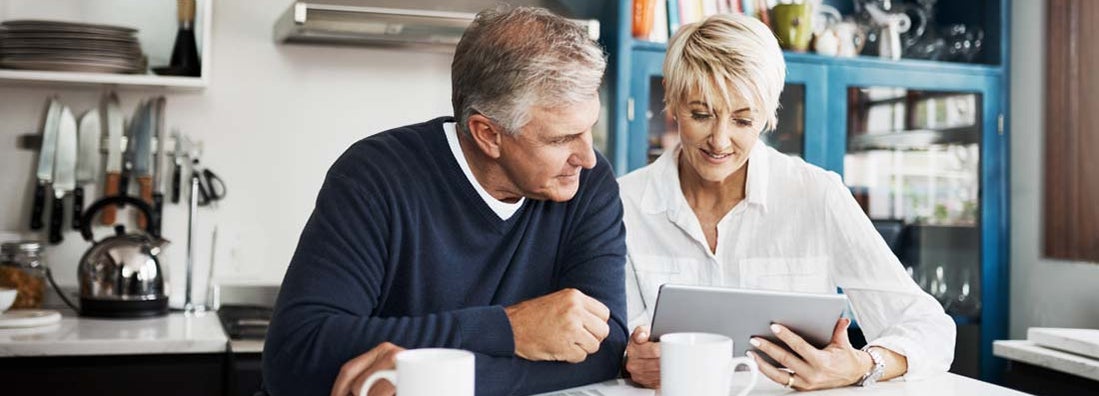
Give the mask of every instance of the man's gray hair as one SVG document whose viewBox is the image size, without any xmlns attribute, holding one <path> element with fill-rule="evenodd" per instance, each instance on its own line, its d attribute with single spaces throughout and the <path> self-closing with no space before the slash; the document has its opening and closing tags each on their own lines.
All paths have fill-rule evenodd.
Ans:
<svg viewBox="0 0 1099 396">
<path fill-rule="evenodd" d="M 515 135 L 530 121 L 530 107 L 537 106 L 556 108 L 589 100 L 597 95 L 606 65 L 606 59 L 600 46 L 588 37 L 586 30 L 575 23 L 541 8 L 502 6 L 480 12 L 465 32 L 457 46 L 451 69 L 452 77 L 452 103 L 459 130 L 468 133 L 468 118 L 475 114 L 482 114 L 501 126 L 508 133 Z"/>
</svg>

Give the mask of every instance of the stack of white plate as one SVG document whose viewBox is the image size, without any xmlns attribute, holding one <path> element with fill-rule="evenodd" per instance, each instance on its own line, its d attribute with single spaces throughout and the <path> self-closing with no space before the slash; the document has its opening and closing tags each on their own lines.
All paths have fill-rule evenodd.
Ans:
<svg viewBox="0 0 1099 396">
<path fill-rule="evenodd" d="M 13 20 L 0 23 L 0 68 L 80 72 L 124 73 L 145 73 L 147 62 L 135 35 L 136 29 L 116 26 L 40 20 Z"/>
</svg>

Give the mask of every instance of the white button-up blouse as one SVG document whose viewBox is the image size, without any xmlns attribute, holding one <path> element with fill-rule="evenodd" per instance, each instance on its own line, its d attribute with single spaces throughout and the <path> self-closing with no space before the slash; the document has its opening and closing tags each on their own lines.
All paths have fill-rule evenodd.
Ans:
<svg viewBox="0 0 1099 396">
<path fill-rule="evenodd" d="M 718 222 L 716 252 L 711 254 L 700 224 L 681 191 L 678 173 L 679 147 L 667 151 L 652 164 L 620 178 L 628 250 L 626 280 L 630 328 L 649 323 L 660 285 L 667 283 L 836 294 L 838 285 L 849 298 L 855 317 L 870 345 L 877 345 L 906 356 L 908 365 L 907 379 L 920 378 L 948 370 L 953 360 L 956 326 L 938 302 L 915 284 L 837 175 L 778 152 L 760 141 L 749 156 L 745 198 Z"/>
</svg>

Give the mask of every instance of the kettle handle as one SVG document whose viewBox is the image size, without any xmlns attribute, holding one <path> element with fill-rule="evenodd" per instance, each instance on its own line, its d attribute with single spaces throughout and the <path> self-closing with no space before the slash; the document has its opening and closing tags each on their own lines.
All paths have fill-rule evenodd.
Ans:
<svg viewBox="0 0 1099 396">
<path fill-rule="evenodd" d="M 102 209 L 110 205 L 131 205 L 138 209 L 148 220 L 144 226 L 145 232 L 159 239 L 160 236 L 155 223 L 160 220 L 152 216 L 152 208 L 144 201 L 134 197 L 124 196 L 108 196 L 96 201 L 87 208 L 82 217 L 82 221 L 81 234 L 86 241 L 94 242 L 91 225 L 95 215 Z"/>
</svg>

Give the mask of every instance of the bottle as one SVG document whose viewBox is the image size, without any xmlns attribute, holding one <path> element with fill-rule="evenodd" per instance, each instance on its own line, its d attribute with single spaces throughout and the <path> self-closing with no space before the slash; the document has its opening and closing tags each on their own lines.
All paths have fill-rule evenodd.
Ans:
<svg viewBox="0 0 1099 396">
<path fill-rule="evenodd" d="M 12 309 L 29 308 L 41 308 L 46 290 L 46 278 L 45 267 L 40 255 L 42 244 L 34 241 L 18 241 L 0 243 L 0 287 L 12 288 L 17 290 L 17 296 Z"/>
<path fill-rule="evenodd" d="M 197 49 L 195 38 L 194 28 L 196 0 L 178 0 L 178 7 L 179 27 L 170 62 L 170 65 L 176 75 L 189 76 L 194 76 L 196 77 L 201 75 L 201 64 Z"/>
</svg>

